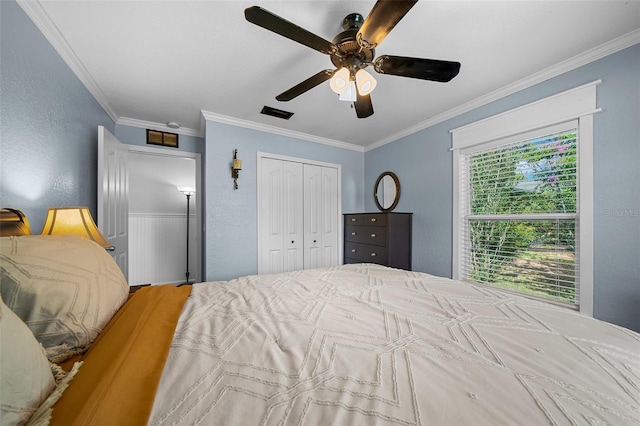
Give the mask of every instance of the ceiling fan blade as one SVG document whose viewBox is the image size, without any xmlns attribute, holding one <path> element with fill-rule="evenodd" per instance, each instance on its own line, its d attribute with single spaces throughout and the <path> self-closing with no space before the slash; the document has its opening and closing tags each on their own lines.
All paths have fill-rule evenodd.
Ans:
<svg viewBox="0 0 640 426">
<path fill-rule="evenodd" d="M 358 118 L 366 118 L 370 116 L 374 113 L 373 107 L 370 95 L 366 95 L 362 96 L 358 94 L 357 99 L 354 103 L 355 111 L 356 109 L 356 114 Z"/>
<path fill-rule="evenodd" d="M 329 54 L 337 48 L 334 44 L 284 19 L 268 11 L 257 6 L 253 6 L 245 9 L 245 17 L 247 21 L 290 39 L 297 42 L 326 54 Z"/>
<path fill-rule="evenodd" d="M 327 80 L 329 80 L 334 74 L 335 70 L 326 69 L 326 70 L 321 71 L 316 74 L 293 87 L 275 97 L 279 101 L 289 101 L 313 88 Z"/>
<path fill-rule="evenodd" d="M 377 58 L 374 63 L 374 69 L 379 73 L 442 82 L 447 82 L 454 78 L 459 72 L 461 64 L 458 62 L 418 58 L 384 55 Z"/>
<path fill-rule="evenodd" d="M 396 25 L 415 4 L 418 0 L 378 0 L 365 20 L 357 35 L 357 39 L 362 47 L 377 47 L 382 41 Z"/>
</svg>

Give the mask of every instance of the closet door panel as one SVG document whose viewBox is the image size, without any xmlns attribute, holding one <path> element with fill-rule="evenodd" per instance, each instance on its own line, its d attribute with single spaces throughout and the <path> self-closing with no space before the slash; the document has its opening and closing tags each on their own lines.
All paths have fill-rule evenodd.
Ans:
<svg viewBox="0 0 640 426">
<path fill-rule="evenodd" d="M 339 224 L 338 193 L 338 172 L 336 168 L 322 167 L 322 198 L 321 202 L 322 220 L 322 227 L 321 231 L 322 235 L 321 241 L 322 247 L 322 266 L 334 266 L 338 264 L 338 242 L 341 235 L 338 228 Z"/>
<path fill-rule="evenodd" d="M 322 166 L 304 164 L 304 269 L 316 268 L 323 266 L 323 257 L 321 252 L 322 242 L 322 229 L 323 223 L 322 212 L 323 191 Z"/>
<path fill-rule="evenodd" d="M 293 162 L 283 161 L 283 213 L 284 235 L 283 246 L 286 253 L 284 260 L 284 271 L 289 271 L 298 270 L 303 268 L 304 247 L 303 242 L 304 236 L 303 221 L 304 223 L 303 206 L 303 164 Z"/>
<path fill-rule="evenodd" d="M 271 159 L 263 159 L 260 179 L 261 201 L 261 229 L 262 249 L 260 254 L 263 273 L 273 273 L 282 272 L 284 267 L 284 256 L 283 252 L 284 244 L 283 183 L 283 170 L 282 161 Z"/>
</svg>

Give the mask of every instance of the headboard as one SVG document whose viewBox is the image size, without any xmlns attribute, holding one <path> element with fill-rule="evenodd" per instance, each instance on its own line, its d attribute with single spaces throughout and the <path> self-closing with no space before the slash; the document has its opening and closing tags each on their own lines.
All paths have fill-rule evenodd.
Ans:
<svg viewBox="0 0 640 426">
<path fill-rule="evenodd" d="M 2 208 L 0 211 L 0 236 L 9 236 L 30 235 L 31 231 L 28 219 L 23 212 L 17 209 L 9 208 Z"/>
</svg>

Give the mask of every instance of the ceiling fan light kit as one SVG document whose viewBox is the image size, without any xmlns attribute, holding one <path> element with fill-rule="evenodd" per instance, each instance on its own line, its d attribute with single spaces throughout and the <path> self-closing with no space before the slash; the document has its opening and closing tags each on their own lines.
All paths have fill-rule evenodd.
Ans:
<svg viewBox="0 0 640 426">
<path fill-rule="evenodd" d="M 344 92 L 340 94 L 339 99 L 339 100 L 343 101 L 354 102 L 357 100 L 357 95 L 355 82 L 353 81 L 349 81 L 348 85 L 347 83 L 347 88 Z"/>
<path fill-rule="evenodd" d="M 342 24 L 344 31 L 339 34 L 330 42 L 258 6 L 253 6 L 244 10 L 247 21 L 318 51 L 329 56 L 335 68 L 321 71 L 277 96 L 277 101 L 289 101 L 328 80 L 333 91 L 340 95 L 338 99 L 352 102 L 358 118 L 365 118 L 374 114 L 370 95 L 378 83 L 364 68 L 371 66 L 378 73 L 447 83 L 459 73 L 460 62 L 383 55 L 375 59 L 375 49 L 396 25 L 415 4 L 418 0 L 378 0 L 365 20 L 359 13 L 352 13 L 345 17 Z"/>
<path fill-rule="evenodd" d="M 363 69 L 359 69 L 354 75 L 348 68 L 344 67 L 333 74 L 330 80 L 330 86 L 333 91 L 340 95 L 339 100 L 355 102 L 357 98 L 356 93 L 362 96 L 370 94 L 377 85 L 376 81 L 372 75 Z"/>
<path fill-rule="evenodd" d="M 367 95 L 371 93 L 375 89 L 377 82 L 373 76 L 364 69 L 359 69 L 355 76 L 356 84 L 359 94 L 363 95 Z"/>
<path fill-rule="evenodd" d="M 350 74 L 348 68 L 342 68 L 334 73 L 330 80 L 330 86 L 333 91 L 338 94 L 344 93 L 348 88 L 350 78 Z"/>
</svg>

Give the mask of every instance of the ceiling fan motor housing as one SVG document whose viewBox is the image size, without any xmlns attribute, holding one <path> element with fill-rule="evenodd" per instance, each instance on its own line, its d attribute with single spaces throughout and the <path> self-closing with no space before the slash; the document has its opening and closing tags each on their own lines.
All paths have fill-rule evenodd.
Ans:
<svg viewBox="0 0 640 426">
<path fill-rule="evenodd" d="M 364 21 L 363 15 L 356 13 L 352 13 L 345 17 L 342 24 L 344 31 L 337 35 L 331 42 L 337 47 L 337 51 L 331 53 L 330 56 L 332 62 L 338 69 L 344 67 L 350 69 L 353 74 L 358 70 L 366 67 L 371 64 L 375 56 L 375 49 L 371 48 L 361 48 L 356 38 L 358 32 Z"/>
</svg>

